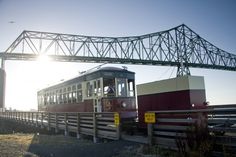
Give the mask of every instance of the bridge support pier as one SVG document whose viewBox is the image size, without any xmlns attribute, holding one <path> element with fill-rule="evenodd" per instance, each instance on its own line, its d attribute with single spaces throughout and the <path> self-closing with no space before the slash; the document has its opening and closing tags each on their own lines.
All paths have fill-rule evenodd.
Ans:
<svg viewBox="0 0 236 157">
<path fill-rule="evenodd" d="M 5 94 L 6 78 L 6 73 L 4 67 L 4 62 L 5 62 L 3 58 L 0 58 L 1 63 L 0 72 L 0 111 L 4 111 L 5 107 Z"/>
</svg>

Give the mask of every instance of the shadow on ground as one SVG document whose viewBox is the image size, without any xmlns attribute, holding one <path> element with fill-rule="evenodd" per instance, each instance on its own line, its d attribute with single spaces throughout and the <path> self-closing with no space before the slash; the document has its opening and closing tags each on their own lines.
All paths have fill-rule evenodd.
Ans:
<svg viewBox="0 0 236 157">
<path fill-rule="evenodd" d="M 6 141 L 0 141 L 1 150 L 0 148 L 1 157 L 13 157 L 17 156 L 32 157 L 98 157 L 133 157 L 138 156 L 137 153 L 140 149 L 140 145 L 136 143 L 124 141 L 114 141 L 104 140 L 97 143 L 93 143 L 91 139 L 86 138 L 80 139 L 80 140 L 74 137 L 60 135 L 56 135 L 44 129 L 40 130 L 26 125 L 20 124 L 16 122 L 8 120 L 0 120 L 0 137 Z"/>
<path fill-rule="evenodd" d="M 137 151 L 140 146 L 138 144 L 130 142 L 124 141 L 113 141 L 97 143 L 96 144 L 89 140 L 80 139 L 79 141 L 78 139 L 71 137 L 67 137 L 60 135 L 55 136 L 51 135 L 52 136 L 44 135 L 35 135 L 33 138 L 28 150 L 28 152 L 35 154 L 39 156 L 48 157 L 79 157 L 77 156 L 84 157 L 95 157 L 100 156 L 98 157 L 127 156 L 137 156 Z"/>
</svg>

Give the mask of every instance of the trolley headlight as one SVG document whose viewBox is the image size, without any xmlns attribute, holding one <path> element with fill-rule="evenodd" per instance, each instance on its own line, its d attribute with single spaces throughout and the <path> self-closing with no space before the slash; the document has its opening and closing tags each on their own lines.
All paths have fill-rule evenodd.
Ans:
<svg viewBox="0 0 236 157">
<path fill-rule="evenodd" d="M 122 106 L 123 108 L 127 107 L 127 104 L 124 102 L 122 102 Z"/>
</svg>

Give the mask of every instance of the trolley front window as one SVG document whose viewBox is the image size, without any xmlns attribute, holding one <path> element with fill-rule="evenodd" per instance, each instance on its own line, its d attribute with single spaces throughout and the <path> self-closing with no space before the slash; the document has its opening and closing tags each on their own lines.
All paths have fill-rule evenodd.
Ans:
<svg viewBox="0 0 236 157">
<path fill-rule="evenodd" d="M 103 83 L 104 89 L 103 87 L 104 92 L 104 96 L 116 96 L 116 92 L 114 91 L 116 91 L 115 86 L 115 78 L 105 78 L 103 79 Z"/>
<path fill-rule="evenodd" d="M 127 80 L 123 78 L 117 78 L 117 82 L 118 96 L 122 97 L 126 97 L 127 95 Z"/>
<path fill-rule="evenodd" d="M 134 79 L 129 79 L 128 82 L 128 96 L 132 97 L 135 96 L 135 86 Z"/>
</svg>

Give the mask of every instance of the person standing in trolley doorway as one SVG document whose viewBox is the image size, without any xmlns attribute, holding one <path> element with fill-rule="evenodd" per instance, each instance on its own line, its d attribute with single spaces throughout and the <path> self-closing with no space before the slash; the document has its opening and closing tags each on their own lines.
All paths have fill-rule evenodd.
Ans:
<svg viewBox="0 0 236 157">
<path fill-rule="evenodd" d="M 108 96 L 115 96 L 115 84 L 114 80 L 111 82 L 110 83 L 107 90 Z"/>
<path fill-rule="evenodd" d="M 110 85 L 107 90 L 108 94 L 114 94 L 115 92 L 115 87 L 111 85 Z"/>
</svg>

